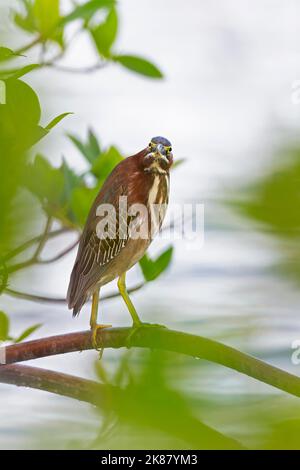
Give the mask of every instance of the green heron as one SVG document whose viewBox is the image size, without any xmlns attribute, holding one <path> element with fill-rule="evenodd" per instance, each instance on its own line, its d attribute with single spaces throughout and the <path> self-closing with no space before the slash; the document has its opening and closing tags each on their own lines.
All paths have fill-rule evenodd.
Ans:
<svg viewBox="0 0 300 470">
<path fill-rule="evenodd" d="M 173 162 L 171 143 L 164 137 L 154 137 L 147 147 L 138 153 L 125 159 L 116 166 L 105 181 L 91 208 L 80 241 L 77 256 L 71 275 L 67 296 L 68 307 L 73 310 L 73 316 L 77 315 L 85 303 L 92 297 L 92 304 L 90 322 L 93 346 L 97 349 L 96 337 L 98 328 L 105 328 L 111 325 L 97 325 L 97 318 L 100 288 L 114 279 L 118 277 L 118 289 L 126 304 L 132 318 L 134 330 L 143 325 L 130 298 L 126 289 L 125 277 L 128 270 L 141 259 L 161 225 L 165 214 L 169 196 L 169 170 Z M 124 211 L 125 200 L 127 205 Z"/>
</svg>

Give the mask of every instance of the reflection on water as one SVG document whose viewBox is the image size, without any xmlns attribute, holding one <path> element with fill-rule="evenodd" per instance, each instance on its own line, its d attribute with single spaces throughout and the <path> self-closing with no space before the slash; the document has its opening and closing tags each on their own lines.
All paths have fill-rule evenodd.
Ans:
<svg viewBox="0 0 300 470">
<path fill-rule="evenodd" d="M 140 2 L 134 0 L 129 10 L 127 2 L 120 2 L 123 20 L 120 42 L 137 51 L 147 52 L 163 65 L 167 78 L 161 85 L 145 81 L 113 67 L 91 77 L 62 76 L 52 71 L 42 71 L 31 79 L 44 101 L 51 95 L 48 105 L 49 115 L 71 109 L 76 115 L 58 131 L 53 141 L 47 141 L 47 155 L 58 162 L 63 152 L 72 166 L 82 170 L 82 162 L 64 136 L 65 129 L 82 135 L 89 124 L 106 143 L 117 143 L 125 154 L 142 147 L 150 135 L 162 134 L 170 137 L 178 156 L 189 158 L 172 176 L 172 201 L 199 200 L 205 203 L 206 231 L 204 248 L 187 250 L 184 241 L 177 241 L 173 266 L 164 276 L 134 295 L 135 304 L 143 319 L 166 324 L 170 327 L 214 338 L 254 354 L 297 375 L 299 369 L 291 363 L 291 343 L 300 337 L 299 295 L 298 286 L 273 268 L 282 261 L 282 253 L 298 254 L 297 239 L 280 241 L 267 230 L 260 230 L 246 218 L 242 219 L 227 205 L 221 208 L 215 201 L 258 174 L 264 157 L 281 136 L 278 127 L 297 128 L 300 108 L 291 104 L 289 95 L 291 83 L 300 66 L 294 62 L 295 32 L 290 26 L 299 14 L 299 5 L 288 6 L 278 2 L 255 2 L 246 16 L 238 2 L 228 0 L 217 6 L 212 2 L 192 0 L 188 5 L 193 14 L 182 15 L 182 1 Z M 129 357 L 123 385 L 125 392 L 110 416 L 111 410 L 98 410 L 89 405 L 41 392 L 0 385 L 0 448 L 62 448 L 71 447 L 118 448 L 157 447 L 166 448 L 197 447 L 201 445 L 191 430 L 204 424 L 249 446 L 299 446 L 298 435 L 300 409 L 295 399 L 230 370 L 191 359 L 171 355 L 164 358 L 133 352 Z M 16 334 L 32 323 L 41 322 L 43 327 L 35 336 L 86 329 L 88 324 L 88 305 L 84 308 L 79 318 L 73 321 L 65 306 L 40 305 L 18 301 L 7 296 L 1 298 L 1 308 L 11 313 L 12 328 Z M 74 257 L 74 253 L 61 263 L 32 270 L 30 280 L 16 275 L 13 287 L 49 295 L 64 295 Z M 36 360 L 35 365 L 95 379 L 96 352 L 87 352 Z M 128 313 L 119 298 L 102 304 L 103 321 L 117 325 L 129 325 Z M 111 383 L 115 381 L 124 351 L 107 350 L 101 362 Z M 154 25 L 150 43 L 145 31 L 144 18 L 149 18 L 157 8 L 161 12 Z M 68 61 L 89 60 L 83 52 L 85 44 L 78 44 L 76 54 Z M 178 434 L 173 420 L 178 409 L 186 426 Z M 129 283 L 134 284 L 141 276 L 137 268 L 129 273 Z M 170 10 L 172 26 L 163 38 L 161 25 L 170 24 Z M 51 244 L 49 255 L 61 247 L 57 241 Z M 152 252 L 158 252 L 163 242 L 153 243 Z M 103 290 L 110 291 L 116 287 L 112 283 Z M 145 419 L 137 422 L 135 413 Z M 270 216 L 266 199 L 265 212 Z M 156 421 L 155 412 L 162 417 Z"/>
</svg>

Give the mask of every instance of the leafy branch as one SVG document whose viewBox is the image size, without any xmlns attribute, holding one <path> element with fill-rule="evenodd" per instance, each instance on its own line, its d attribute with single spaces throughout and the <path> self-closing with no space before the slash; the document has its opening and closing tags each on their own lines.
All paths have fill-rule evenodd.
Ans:
<svg viewBox="0 0 300 470">
<path fill-rule="evenodd" d="M 118 35 L 119 21 L 115 0 L 90 0 L 80 5 L 75 5 L 66 15 L 61 15 L 60 0 L 20 0 L 23 12 L 13 11 L 13 18 L 15 25 L 19 28 L 34 36 L 30 42 L 14 51 L 7 48 L 1 56 L 10 60 L 27 52 L 39 45 L 41 50 L 39 67 L 52 67 L 63 72 L 80 73 L 91 73 L 103 68 L 110 63 L 116 63 L 135 73 L 156 79 L 162 78 L 162 74 L 158 67 L 144 58 L 133 55 L 115 53 L 115 43 Z M 65 56 L 73 42 L 74 37 L 80 34 L 88 37 L 97 55 L 96 63 L 87 67 L 77 68 L 69 67 L 58 63 Z M 75 22 L 80 24 L 73 37 L 67 41 L 68 27 Z M 54 45 L 59 48 L 59 53 L 49 58 L 49 50 Z M 100 21 L 94 18 L 99 11 L 104 15 L 104 19 Z"/>
</svg>

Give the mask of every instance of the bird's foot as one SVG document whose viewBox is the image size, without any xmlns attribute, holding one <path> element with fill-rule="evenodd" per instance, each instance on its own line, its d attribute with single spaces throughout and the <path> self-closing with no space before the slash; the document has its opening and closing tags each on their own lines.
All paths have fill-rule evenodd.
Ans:
<svg viewBox="0 0 300 470">
<path fill-rule="evenodd" d="M 100 357 L 102 357 L 103 352 L 103 348 L 99 348 L 97 342 L 97 332 L 99 329 L 103 329 L 112 327 L 112 325 L 108 325 L 96 324 L 91 326 L 92 342 L 93 347 L 96 351 L 100 352 Z"/>
<path fill-rule="evenodd" d="M 133 338 L 140 329 L 149 328 L 166 328 L 166 326 L 164 325 L 152 323 L 137 322 L 133 323 L 133 324 L 130 332 L 126 339 L 126 347 L 129 348 L 131 347 L 131 343 Z"/>
</svg>

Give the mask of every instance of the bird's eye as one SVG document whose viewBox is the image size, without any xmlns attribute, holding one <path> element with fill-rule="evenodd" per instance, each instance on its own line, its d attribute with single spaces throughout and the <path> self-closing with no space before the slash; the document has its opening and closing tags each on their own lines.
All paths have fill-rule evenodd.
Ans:
<svg viewBox="0 0 300 470">
<path fill-rule="evenodd" d="M 167 147 L 166 150 L 168 153 L 172 151 L 172 147 Z"/>
</svg>

